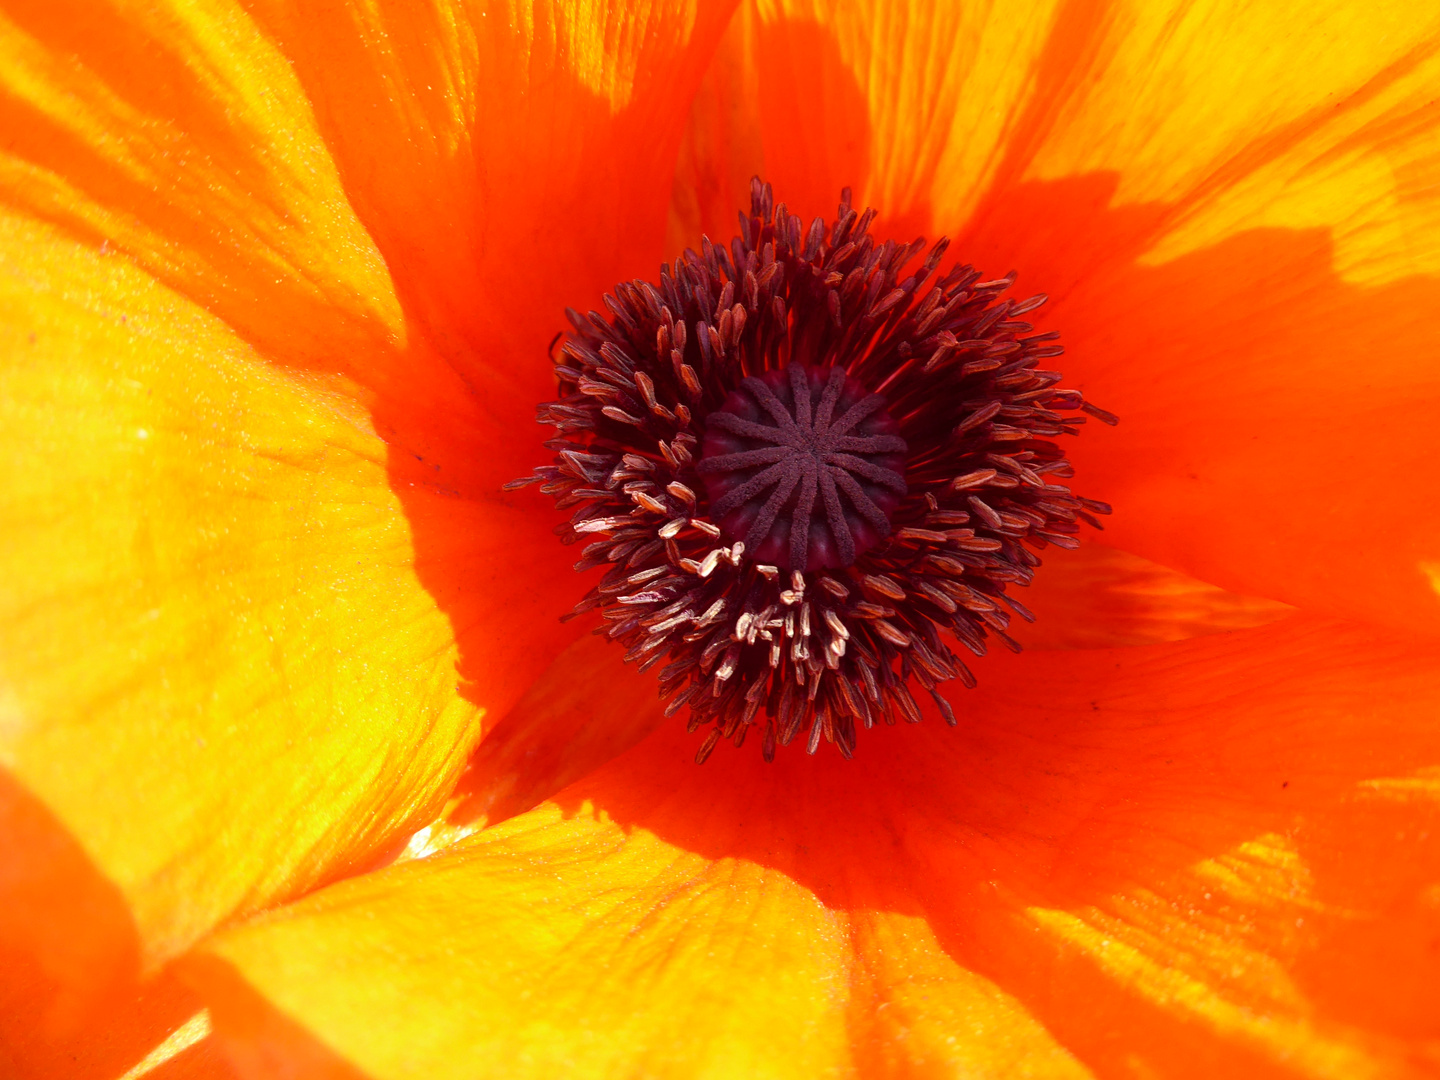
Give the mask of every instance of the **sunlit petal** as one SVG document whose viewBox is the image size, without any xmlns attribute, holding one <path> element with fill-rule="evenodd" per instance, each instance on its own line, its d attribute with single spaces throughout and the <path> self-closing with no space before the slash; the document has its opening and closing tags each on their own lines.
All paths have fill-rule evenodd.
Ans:
<svg viewBox="0 0 1440 1080">
<path fill-rule="evenodd" d="M 961 728 L 938 723 L 874 734 L 854 761 L 792 750 L 767 767 L 754 753 L 718 752 L 702 769 L 687 764 L 695 740 L 669 727 L 543 806 L 434 857 L 324 891 L 267 922 L 225 934 L 205 950 L 225 962 L 194 976 L 219 1003 L 257 993 L 335 1052 L 379 1078 L 400 1074 L 401 1061 L 440 1075 L 484 1051 L 543 1068 L 562 1053 L 582 1075 L 644 1067 L 662 1075 L 702 1075 L 717 1055 L 765 1047 L 775 1071 L 807 1076 L 819 1060 L 901 1070 L 943 1058 L 1009 1075 L 1025 1066 L 1050 1075 L 1075 1067 L 1173 1075 L 1399 1075 L 1429 1035 L 1426 988 L 1440 973 L 1433 950 L 1440 847 L 1415 816 L 1428 782 L 1415 766 L 1440 762 L 1438 656 L 1367 631 L 1293 618 L 1271 626 L 1152 647 L 1011 656 L 986 665 L 982 688 L 960 700 Z"/>
</svg>

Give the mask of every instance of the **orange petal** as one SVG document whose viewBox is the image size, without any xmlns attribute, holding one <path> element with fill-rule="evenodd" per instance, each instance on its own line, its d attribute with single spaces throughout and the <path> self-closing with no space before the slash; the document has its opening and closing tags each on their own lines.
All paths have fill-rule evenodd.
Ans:
<svg viewBox="0 0 1440 1080">
<path fill-rule="evenodd" d="M 1347 614 L 1425 631 L 1440 629 L 1440 598 L 1425 569 L 1440 560 L 1440 507 L 1417 493 L 1405 470 L 1384 463 L 1426 459 L 1435 441 L 1425 425 L 1395 420 L 1440 406 L 1440 333 L 1423 314 L 1440 304 L 1440 289 L 1430 277 L 1375 287 L 1345 284 L 1332 271 L 1332 246 L 1325 231 L 1248 233 L 1155 268 L 1129 263 L 1087 268 L 1088 251 L 1125 247 L 1133 209 L 1102 209 L 1113 182 L 1081 180 L 1022 186 L 995 208 L 984 242 L 1006 264 L 1033 268 L 1027 285 L 1061 296 L 1043 325 L 1061 329 L 1069 348 L 1065 367 L 1090 398 L 1123 415 L 1119 429 L 1085 433 L 1073 451 L 1080 490 L 1115 504 L 1106 541 L 1238 592 L 1267 596 L 1311 611 Z M 1030 258 L 1013 251 L 1020 221 L 1061 221 L 1066 235 L 1044 252 L 1046 226 L 1030 227 L 1023 243 L 1035 245 Z"/>
<path fill-rule="evenodd" d="M 448 812 L 441 833 L 449 835 L 449 828 L 469 829 L 499 822 L 528 810 L 637 743 L 663 722 L 663 708 L 655 676 L 622 662 L 623 651 L 606 639 L 587 634 L 574 642 L 535 680 L 517 706 L 489 731 L 475 753 L 457 788 L 458 803 Z"/>
<path fill-rule="evenodd" d="M 0 894 L 5 908 L 0 924 L 0 1074 L 12 1080 L 47 1077 L 81 1080 L 115 1080 L 201 1007 L 194 995 L 168 974 L 143 985 L 137 977 L 140 946 L 130 914 L 119 890 L 96 871 L 74 839 L 34 797 L 0 770 Z"/>
<path fill-rule="evenodd" d="M 602 638 L 586 634 L 557 657 L 509 714 L 485 735 L 457 789 L 458 802 L 416 843 L 421 851 L 449 842 L 458 834 L 522 813 L 631 747 L 664 720 L 654 677 L 621 662 L 621 651 Z M 1011 632 L 1027 649 L 1098 648 L 1157 643 L 1263 625 L 1293 615 L 1294 609 L 1274 601 L 1236 595 L 1116 549 L 1087 544 L 1074 551 L 1051 549 L 1044 556 L 1045 566 L 1030 587 L 1014 590 L 1036 617 L 1035 623 L 1012 622 Z"/>
<path fill-rule="evenodd" d="M 128 255 L 166 284 L 220 316 L 256 347 L 289 363 L 362 370 L 378 344 L 398 344 L 406 336 L 399 304 L 381 255 L 356 218 L 302 89 L 281 52 L 236 7 L 221 0 L 196 6 L 60 0 L 9 5 L 0 23 L 0 80 L 6 88 L 0 118 L 8 136 L 0 167 L 0 188 L 10 203 L 54 224 L 82 244 Z"/>
<path fill-rule="evenodd" d="M 338 6 L 324 0 L 263 0 L 252 7 L 258 20 L 288 54 L 312 102 L 358 213 L 386 257 L 408 306 L 465 375 L 490 393 L 513 391 L 527 422 L 531 405 L 554 389 L 543 348 L 563 323 L 564 307 L 598 308 L 601 294 L 621 278 L 654 274 L 660 260 L 670 173 L 690 98 L 734 5 L 734 0 L 662 0 L 656 3 L 505 2 L 484 8 L 455 0 L 419 5 L 400 0 Z"/>
<path fill-rule="evenodd" d="M 1098 648 L 1151 644 L 1264 625 L 1294 615 L 1294 608 L 1272 600 L 1232 593 L 1124 551 L 1090 542 L 1075 550 L 1047 549 L 1042 556 L 1043 564 L 1028 587 L 1012 587 L 1008 592 L 1035 615 L 1035 622 L 1013 621 L 1009 633 L 1027 649 Z"/>
<path fill-rule="evenodd" d="M 999 164 L 1009 119 L 1033 90 L 1031 63 L 1044 47 L 1057 3 L 1008 4 L 977 0 L 955 3 L 879 0 L 754 0 L 739 11 L 695 103 L 677 175 L 677 212 L 714 236 L 733 235 L 736 210 L 748 205 L 748 178 L 757 172 L 773 183 L 777 198 L 804 216 L 833 214 L 841 187 L 852 186 L 857 202 L 881 208 L 883 233 L 910 237 L 932 229 L 932 204 L 973 205 Z"/>
<path fill-rule="evenodd" d="M 677 199 L 675 214 L 727 236 L 738 199 L 736 153 L 775 182 L 779 199 L 827 215 L 842 184 L 879 208 L 886 233 L 949 232 L 956 256 L 999 274 L 1017 268 L 1024 296 L 1043 290 L 1054 301 L 1035 321 L 1063 335 L 1069 379 L 1124 419 L 1120 429 L 1085 435 L 1074 450 L 1081 488 L 1118 506 L 1107 541 L 1226 588 L 1318 611 L 1440 632 L 1440 503 L 1419 496 L 1402 462 L 1428 459 L 1435 441 L 1419 417 L 1440 406 L 1440 331 L 1428 313 L 1440 306 L 1440 157 L 1434 88 L 1440 78 L 1440 19 L 1395 7 L 1380 15 L 1345 1 L 1269 5 L 1071 0 L 1053 5 L 922 5 L 810 0 L 770 0 L 736 23 L 692 115 L 679 174 L 705 198 Z"/>
<path fill-rule="evenodd" d="M 1404 1075 L 1438 1035 L 1426 988 L 1440 978 L 1440 960 L 1426 944 L 1440 928 L 1440 845 L 1432 770 L 1440 765 L 1440 656 L 1367 631 L 1294 618 L 1267 627 L 1142 648 L 998 657 L 983 666 L 981 689 L 957 699 L 962 723 L 870 732 L 851 763 L 828 750 L 811 759 L 792 746 L 767 768 L 751 747 L 690 766 L 696 742 L 675 723 L 544 806 L 433 856 L 329 888 L 267 920 L 221 934 L 191 975 L 214 1005 L 218 1032 L 251 1054 L 290 1051 L 227 1024 L 226 1012 L 257 993 L 331 1051 L 378 1080 L 413 1070 L 444 1077 L 499 1063 L 521 1074 L 551 1070 L 697 1075 L 716 1062 L 768 1061 L 773 1075 L 813 1075 L 818 1067 L 909 1073 L 947 1053 L 983 1074 L 1065 1073 L 1071 1056 L 1100 1074 L 1213 1075 Z"/>
<path fill-rule="evenodd" d="M 1397 407 L 1420 416 L 1440 403 L 1440 333 L 1425 313 L 1440 303 L 1440 211 L 1434 87 L 1440 75 L 1440 22 L 1395 11 L 1378 18 L 1347 4 L 1327 3 L 1290 11 L 1219 4 L 1201 10 L 1146 4 L 1122 16 L 1103 4 L 1076 4 L 1072 37 L 1056 38 L 1036 67 L 1038 85 L 1054 87 L 1054 101 L 1036 99 L 1018 114 L 1001 176 L 961 233 L 968 257 L 1021 270 L 1022 285 L 1055 298 L 1044 325 L 1060 330 L 1069 349 L 1065 367 L 1092 397 L 1125 418 L 1119 431 L 1082 439 L 1074 455 L 1086 488 L 1118 506 L 1108 541 L 1238 591 L 1268 596 L 1314 611 L 1352 615 L 1432 632 L 1440 629 L 1440 600 L 1424 568 L 1440 559 L 1440 508 L 1413 494 L 1405 472 L 1379 463 L 1426 458 L 1435 440 L 1422 424 L 1396 423 Z"/>
<path fill-rule="evenodd" d="M 0 764 L 78 842 L 91 873 L 113 884 L 125 914 L 94 921 L 67 898 L 67 870 L 27 903 L 54 919 L 51 938 L 110 942 L 81 948 L 46 977 L 82 995 L 112 967 L 121 981 L 181 950 L 217 923 L 300 892 L 364 860 L 435 814 L 479 733 L 476 707 L 456 693 L 456 643 L 446 616 L 417 577 L 415 546 L 387 474 L 385 447 L 351 399 L 275 371 L 222 324 L 121 260 L 74 244 L 53 228 L 7 215 L 0 222 L 1 425 L 7 450 L 0 458 Z M 44 860 L 27 832 L 4 827 L 0 862 Z"/>
</svg>

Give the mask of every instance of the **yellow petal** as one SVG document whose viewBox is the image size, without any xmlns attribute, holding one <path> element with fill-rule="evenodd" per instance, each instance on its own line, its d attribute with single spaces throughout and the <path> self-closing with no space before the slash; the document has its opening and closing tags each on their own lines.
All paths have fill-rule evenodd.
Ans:
<svg viewBox="0 0 1440 1080">
<path fill-rule="evenodd" d="M 833 214 L 841 187 L 852 186 L 857 203 L 881 208 L 880 231 L 906 238 L 932 229 L 932 206 L 972 208 L 1000 166 L 1012 116 L 1035 93 L 1032 64 L 1047 44 L 1060 4 L 1050 0 L 1021 4 L 984 0 L 944 3 L 879 0 L 752 0 L 737 15 L 697 99 L 686 134 L 676 185 L 677 211 L 687 226 L 727 237 L 733 233 L 736 209 L 748 206 L 748 177 L 758 173 L 773 183 L 778 199 L 805 216 Z"/>
<path fill-rule="evenodd" d="M 963 968 L 941 945 L 932 926 L 922 916 L 892 911 L 862 910 L 848 914 L 856 963 L 849 1013 L 849 1037 L 855 1066 L 862 1076 L 902 1077 L 921 1076 L 988 1077 L 1033 1076 L 1068 1080 L 1092 1074 L 1046 1032 L 1013 997 L 976 972 Z"/>
<path fill-rule="evenodd" d="M 251 1056 L 298 1054 L 253 1019 L 268 1008 L 376 1080 L 411 1072 L 457 1077 L 497 1063 L 515 1073 L 698 1075 L 815 1075 L 820 1068 L 889 1074 L 1075 1075 L 1078 1063 L 1100 1075 L 1405 1076 L 1435 1036 L 1427 989 L 1440 975 L 1434 950 L 1440 853 L 1432 827 L 1439 753 L 1440 656 L 1374 632 L 1297 617 L 1261 628 L 1148 647 L 999 656 L 981 666 L 981 689 L 955 698 L 961 721 L 863 732 L 856 760 L 784 750 L 769 767 L 750 746 L 689 765 L 697 741 L 676 722 L 541 807 L 435 855 L 331 887 L 262 921 L 221 933 L 189 977 L 212 1003 L 220 1036 Z"/>
<path fill-rule="evenodd" d="M 1440 14 L 1431 8 L 1368 8 L 1339 0 L 1310 3 L 1288 0 L 1259 7 L 1236 0 L 1208 0 L 1194 4 L 1075 5 L 1088 9 L 1086 48 L 1072 67 L 1066 98 L 1034 113 L 1028 153 L 1015 154 L 1017 173 L 1030 180 L 1050 180 L 1086 173 L 1111 173 L 1118 179 L 1112 206 L 1163 203 L 1170 209 L 1146 261 L 1167 261 L 1250 228 L 1333 229 L 1336 268 L 1343 280 L 1375 284 L 1418 273 L 1440 273 L 1434 181 L 1440 166 L 1435 89 L 1440 83 Z"/>
<path fill-rule="evenodd" d="M 783 873 L 745 860 L 713 859 L 679 849 L 647 831 L 623 828 L 588 806 L 571 815 L 551 804 L 432 857 L 347 882 L 255 927 L 229 933 L 186 970 L 212 997 L 218 1033 L 240 1063 L 290 1061 L 320 1052 L 257 1008 L 255 992 L 331 1050 L 375 1080 L 414 1074 L 460 1078 L 497 1068 L 509 1075 L 814 1076 L 863 1064 L 852 1056 L 851 1038 L 881 1029 L 900 1073 L 917 1062 L 949 1073 L 967 1066 L 995 1075 L 1028 1068 L 1040 1077 L 1084 1075 L 1010 999 L 982 978 L 955 969 L 923 925 L 882 913 L 835 911 Z"/>
<path fill-rule="evenodd" d="M 0 222 L 0 426 L 7 450 L 0 458 L 0 764 L 74 836 L 94 869 L 117 888 L 138 941 L 128 962 L 149 969 L 227 918 L 265 906 L 375 855 L 383 843 L 433 815 L 479 732 L 475 707 L 456 694 L 456 646 L 448 620 L 418 579 L 410 530 L 387 476 L 385 448 L 351 398 L 271 369 L 228 328 L 117 257 L 82 248 L 52 228 L 6 215 Z M 81 989 L 98 976 L 77 962 L 60 981 Z M 2 843 L 27 844 L 8 827 Z"/>
<path fill-rule="evenodd" d="M 66 3 L 15 5 L 0 20 L 0 118 L 7 133 L 0 188 L 19 213 L 3 220 L 5 488 L 0 506 L 5 654 L 0 673 L 0 760 L 51 825 L 7 840 L 44 870 L 46 846 L 79 839 L 78 871 L 52 874 L 107 911 L 86 933 L 72 926 L 85 904 L 31 904 L 44 934 L 23 935 L 27 971 L 50 970 L 42 936 L 61 942 L 58 981 L 47 989 L 22 972 L 13 986 L 32 1020 L 54 1005 L 72 1036 L 107 1006 L 88 987 L 114 968 L 121 987 L 216 924 L 374 860 L 434 813 L 489 712 L 504 713 L 575 632 L 553 622 L 578 594 L 547 525 L 497 488 L 538 461 L 531 409 L 547 381 L 544 346 L 566 300 L 587 304 L 643 251 L 654 258 L 661 214 L 644 197 L 688 104 L 684 96 L 729 9 L 722 4 L 536 9 L 535 13 L 352 5 Z M 551 292 L 514 305 L 518 276 L 553 276 Z M 581 161 L 569 135 L 582 134 L 608 165 Z M 482 212 L 473 195 L 480 176 L 498 182 Z M 492 141 L 468 141 L 486 111 Z M 474 310 L 496 325 L 477 338 Z M 535 86 L 508 81 L 528 69 Z"/>
<path fill-rule="evenodd" d="M 81 243 L 127 254 L 162 281 L 230 323 L 247 341 L 288 363 L 342 370 L 375 354 L 374 342 L 399 342 L 406 336 L 399 305 L 380 254 L 354 215 L 302 89 L 285 58 L 234 3 L 216 0 L 191 5 L 66 1 L 18 6 L 0 17 L 0 80 L 7 89 L 0 116 L 8 136 L 0 166 L 0 187 L 12 204 L 58 226 Z"/>
</svg>

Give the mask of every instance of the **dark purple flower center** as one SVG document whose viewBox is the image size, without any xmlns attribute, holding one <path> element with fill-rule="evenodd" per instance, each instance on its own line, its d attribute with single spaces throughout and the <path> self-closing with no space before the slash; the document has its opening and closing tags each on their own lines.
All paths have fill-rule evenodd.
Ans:
<svg viewBox="0 0 1440 1080">
<path fill-rule="evenodd" d="M 870 393 L 841 367 L 814 368 L 794 363 L 744 380 L 707 419 L 698 468 L 711 500 L 710 513 L 729 540 L 741 540 L 756 561 L 799 571 L 849 566 L 891 534 L 891 515 L 908 490 L 904 475 L 907 446 L 881 395 Z"/>
<path fill-rule="evenodd" d="M 923 717 L 912 688 L 929 693 L 947 724 L 960 719 L 940 689 L 947 680 L 974 687 L 976 679 L 955 650 L 984 655 L 991 641 L 1019 650 L 1007 632 L 1011 614 L 1034 618 L 1012 591 L 1029 583 L 1047 547 L 1077 547 L 1080 526 L 1111 510 L 1061 484 L 1074 473 L 1060 443 L 1090 416 L 1115 422 L 1041 362 L 1062 353 L 1054 332 L 1037 333 L 1023 317 L 1046 300 L 1006 298 L 1015 274 L 991 280 L 964 263 L 941 269 L 948 242 L 911 242 L 879 241 L 868 232 L 875 212 L 854 210 L 847 188 L 830 224 L 817 217 L 807 227 L 757 177 L 739 231 L 727 247 L 707 240 L 660 269 L 657 282 L 625 281 L 603 299 L 607 313 L 566 311 L 573 328 L 553 356 L 558 393 L 537 415 L 555 429 L 552 461 L 506 487 L 535 483 L 572 516 L 555 530 L 564 543 L 583 543 L 576 571 L 606 568 L 571 614 L 599 613 L 597 632 L 622 644 L 641 672 L 656 667 L 667 715 L 687 709 L 691 731 L 711 726 L 695 757 L 702 762 L 723 738 L 738 746 L 757 728 L 766 760 L 797 738 L 813 754 L 824 739 L 850 757 L 859 730 Z"/>
</svg>

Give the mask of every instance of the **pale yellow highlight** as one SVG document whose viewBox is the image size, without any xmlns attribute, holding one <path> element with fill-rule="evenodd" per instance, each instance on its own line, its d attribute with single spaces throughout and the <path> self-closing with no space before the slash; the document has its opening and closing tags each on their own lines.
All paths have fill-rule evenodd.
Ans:
<svg viewBox="0 0 1440 1080">
<path fill-rule="evenodd" d="M 1440 218 L 1432 188 L 1440 162 L 1434 123 L 1403 124 L 1434 100 L 1439 58 L 1427 58 L 1349 110 L 1335 108 L 1342 99 L 1364 88 L 1389 65 L 1410 64 L 1412 51 L 1440 32 L 1440 9 L 1400 5 L 1359 5 L 1343 0 L 1288 0 L 1258 5 L 1242 0 L 1203 0 L 1182 6 L 1131 1 L 1101 36 L 1086 91 L 1062 114 L 1029 172 L 1033 179 L 1051 179 L 1099 170 L 1117 173 L 1116 205 L 1150 202 L 1173 204 L 1201 195 L 1147 258 L 1165 262 L 1247 228 L 1333 228 L 1336 270 L 1345 280 L 1375 284 L 1411 274 L 1440 272 L 1440 249 L 1427 242 Z M 1402 120 L 1386 137 L 1366 139 L 1367 125 Z M 1340 145 L 1357 135 L 1355 147 Z M 1281 136 L 1273 151 L 1266 142 Z"/>
<path fill-rule="evenodd" d="M 476 823 L 462 826 L 450 824 L 443 813 L 440 818 L 411 835 L 395 862 L 399 863 L 416 859 L 428 858 L 441 852 L 482 829 L 486 823 L 483 817 Z"/>
<path fill-rule="evenodd" d="M 519 31 L 524 52 L 554 53 L 581 86 L 608 103 L 612 114 L 622 111 L 633 99 L 644 41 L 661 27 L 682 46 L 690 41 L 698 16 L 697 0 L 642 0 L 625 4 L 625 18 L 614 17 L 619 0 L 542 0 L 538 3 L 505 0 L 473 18 L 502 19 Z"/>
<path fill-rule="evenodd" d="M 1319 915 L 1346 918 L 1349 914 L 1318 902 L 1312 895 L 1313 878 L 1293 840 L 1270 832 L 1240 844 L 1227 853 L 1194 864 L 1188 877 L 1163 896 L 1143 888 L 1113 897 L 1104 907 L 1088 907 L 1074 912 L 1032 906 L 1026 913 L 1041 930 L 1086 955 L 1112 978 L 1164 1010 L 1209 1026 L 1217 1035 L 1244 1044 L 1305 1076 L 1355 1080 L 1392 1075 L 1396 1065 L 1388 1051 L 1365 1033 L 1336 1024 L 1317 1025 L 1310 1002 L 1288 973 L 1294 960 L 1308 949 L 1311 932 L 1307 920 Z"/>
<path fill-rule="evenodd" d="M 1402 802 L 1429 802 L 1440 803 L 1440 766 L 1423 767 L 1409 776 L 1376 778 L 1360 782 L 1361 793 Z"/>
<path fill-rule="evenodd" d="M 1288 906 L 1315 911 L 1334 910 L 1310 897 L 1314 879 L 1293 840 L 1275 833 L 1267 833 L 1253 840 L 1243 842 L 1230 852 L 1195 864 L 1191 870 L 1195 876 L 1239 903 L 1249 906 L 1263 906 L 1278 899 Z"/>
<path fill-rule="evenodd" d="M 117 1080 L 136 1080 L 154 1071 L 181 1053 L 210 1035 L 212 1031 L 209 1010 L 202 1009 L 190 1017 L 138 1063 L 122 1075 Z"/>
<path fill-rule="evenodd" d="M 1422 562 L 1418 564 L 1420 570 L 1425 576 L 1434 592 L 1440 597 L 1440 562 Z"/>
</svg>

